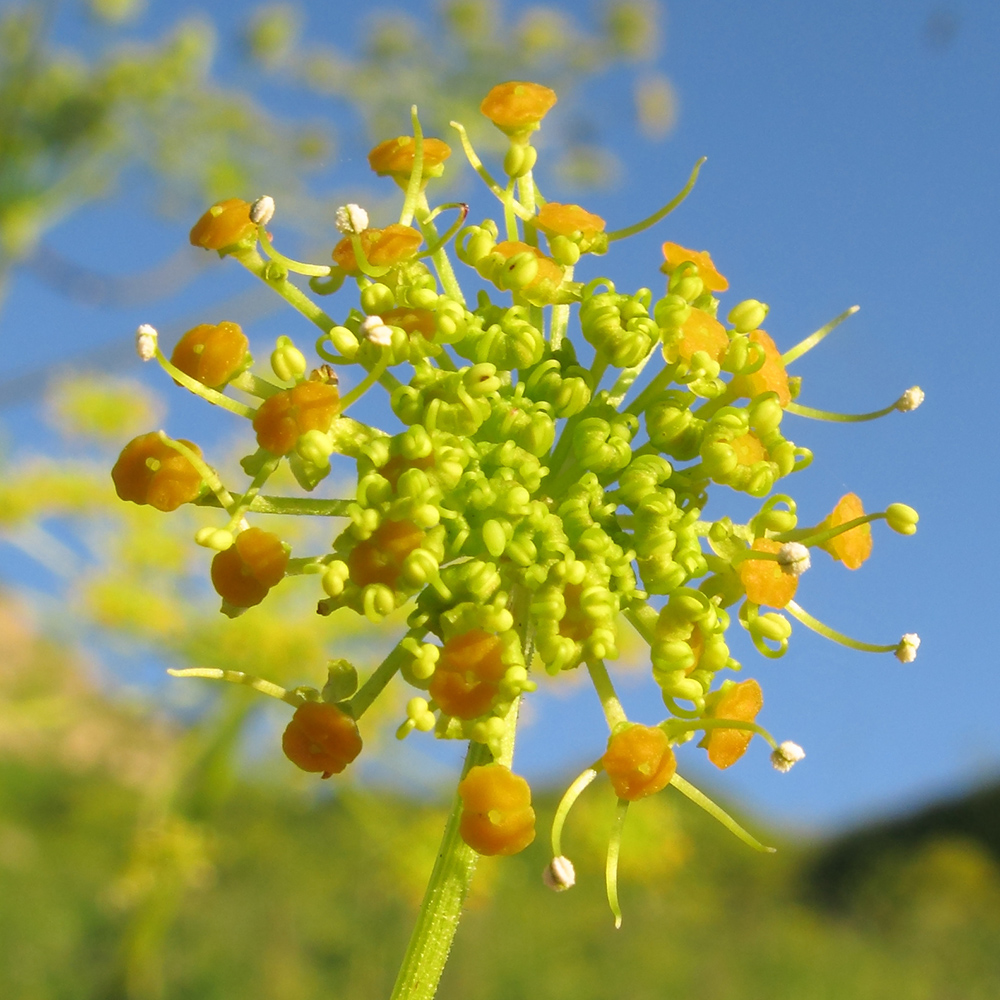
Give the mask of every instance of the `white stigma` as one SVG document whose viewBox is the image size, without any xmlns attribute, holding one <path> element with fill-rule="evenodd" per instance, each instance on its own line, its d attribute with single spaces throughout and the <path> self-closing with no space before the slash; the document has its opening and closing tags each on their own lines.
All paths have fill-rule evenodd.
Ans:
<svg viewBox="0 0 1000 1000">
<path fill-rule="evenodd" d="M 798 542 L 788 542 L 783 544 L 777 555 L 777 562 L 784 573 L 798 577 L 811 567 L 811 559 L 808 547 Z"/>
<path fill-rule="evenodd" d="M 375 344 L 381 346 L 390 346 L 392 331 L 383 321 L 381 317 L 376 315 L 370 315 L 359 325 L 359 334 Z"/>
<path fill-rule="evenodd" d="M 275 203 L 273 198 L 267 195 L 262 195 L 253 202 L 250 209 L 249 216 L 251 221 L 256 225 L 267 225 L 273 217 L 275 210 Z"/>
<path fill-rule="evenodd" d="M 368 213 L 357 204 L 351 203 L 337 208 L 335 225 L 340 232 L 346 235 L 356 235 L 369 227 L 369 220 Z"/>
<path fill-rule="evenodd" d="M 573 864 L 567 857 L 560 855 L 554 857 L 543 873 L 543 881 L 546 886 L 558 892 L 567 890 L 575 885 L 575 870 Z"/>
<path fill-rule="evenodd" d="M 917 652 L 921 641 L 919 635 L 915 633 L 908 633 L 903 635 L 895 652 L 896 658 L 902 663 L 912 663 L 916 658 Z"/>
<path fill-rule="evenodd" d="M 910 412 L 918 408 L 924 401 L 925 395 L 922 389 L 918 386 L 913 386 L 906 390 L 895 404 L 895 408 L 901 412 Z"/>
<path fill-rule="evenodd" d="M 791 741 L 783 741 L 772 753 L 770 758 L 774 769 L 786 774 L 794 765 L 805 757 L 805 753 L 802 747 Z"/>
<path fill-rule="evenodd" d="M 158 337 L 158 333 L 156 329 L 149 324 L 142 324 L 137 329 L 135 337 L 135 344 L 137 353 L 141 360 L 145 362 L 155 359 Z"/>
</svg>

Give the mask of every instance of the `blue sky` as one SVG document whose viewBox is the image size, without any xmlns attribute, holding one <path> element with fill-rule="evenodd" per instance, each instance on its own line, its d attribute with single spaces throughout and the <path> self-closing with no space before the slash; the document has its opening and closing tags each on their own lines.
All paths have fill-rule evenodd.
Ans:
<svg viewBox="0 0 1000 1000">
<path fill-rule="evenodd" d="M 867 641 L 890 642 L 911 630 L 924 641 L 915 664 L 844 650 L 797 627 L 787 657 L 763 662 L 749 649 L 738 653 L 765 689 L 765 725 L 806 747 L 807 760 L 786 777 L 771 771 L 762 745 L 722 776 L 688 764 L 688 773 L 786 823 L 822 828 L 901 808 L 997 774 L 1000 765 L 999 692 L 992 613 L 997 606 L 995 513 L 997 446 L 990 418 L 997 358 L 997 308 L 990 295 L 998 273 L 1000 6 L 992 3 L 844 2 L 836 4 L 704 2 L 669 5 L 666 42 L 658 64 L 672 79 L 681 103 L 677 130 L 663 143 L 638 138 L 628 113 L 628 76 L 622 72 L 592 81 L 587 90 L 601 133 L 625 166 L 619 188 L 587 196 L 586 205 L 618 227 L 646 214 L 678 190 L 698 156 L 709 157 L 695 193 L 674 216 L 599 263 L 622 286 L 658 285 L 659 243 L 666 239 L 709 251 L 732 284 L 725 307 L 751 295 L 772 305 L 766 328 L 785 349 L 853 303 L 862 311 L 793 368 L 804 380 L 801 403 L 856 413 L 887 405 L 912 383 L 923 386 L 928 400 L 920 411 L 862 425 L 829 425 L 787 416 L 785 433 L 817 454 L 813 467 L 787 482 L 805 522 L 819 520 L 848 489 L 860 494 L 869 510 L 902 500 L 921 511 L 920 532 L 907 540 L 876 524 L 874 557 L 854 574 L 820 554 L 799 588 L 799 602 L 819 618 Z M 95 309 L 57 297 L 26 275 L 16 279 L 0 320 L 0 379 L 33 369 L 49 357 L 44 330 L 72 330 L 72 353 L 123 344 L 140 320 L 166 325 L 250 284 L 234 267 L 219 266 L 180 296 L 148 308 Z M 165 258 L 185 241 L 189 222 L 147 221 L 138 191 L 125 187 L 114 201 L 87 210 L 52 234 L 53 245 L 79 256 L 84 238 L 100 249 L 108 269 L 124 271 Z M 600 753 L 602 719 L 592 693 L 540 701 L 522 739 L 518 767 L 531 776 L 562 777 Z M 361 17 L 385 5 L 371 2 L 335 16 L 327 4 L 305 5 L 310 33 L 345 47 L 356 41 Z M 624 686 L 626 705 L 639 721 L 653 722 L 663 713 L 652 683 Z M 370 190 L 355 150 L 322 183 Z M 138 34 L 159 30 L 196 5 L 153 2 Z M 168 428 L 178 436 L 200 425 L 204 414 L 173 400 Z M 24 404 L 2 414 L 7 437 L 23 440 L 33 412 Z M 266 98 L 277 111 L 344 114 L 337 107 L 292 105 L 279 93 Z M 296 331 L 285 316 L 250 329 L 252 338 Z M 123 251 L 121 235 L 142 221 L 142 240 Z M 87 33 L 68 20 L 65 40 L 89 45 Z M 223 49 L 220 72 L 238 76 L 235 58 Z M 346 155 L 356 134 L 349 122 L 343 136 Z M 716 513 L 726 513 L 731 498 L 720 494 Z M 411 14 L 431 5 L 407 4 Z"/>
</svg>

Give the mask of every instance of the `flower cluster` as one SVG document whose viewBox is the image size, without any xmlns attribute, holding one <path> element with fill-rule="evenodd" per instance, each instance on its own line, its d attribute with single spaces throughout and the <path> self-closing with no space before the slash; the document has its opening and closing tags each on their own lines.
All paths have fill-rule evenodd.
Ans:
<svg viewBox="0 0 1000 1000">
<path fill-rule="evenodd" d="M 619 289 L 608 279 L 574 280 L 575 266 L 666 216 L 693 188 L 700 162 L 679 195 L 648 219 L 616 232 L 582 206 L 544 201 L 534 178 L 533 134 L 557 100 L 551 89 L 515 81 L 491 90 L 481 109 L 510 140 L 501 183 L 483 166 L 460 125 L 455 126 L 467 159 L 499 202 L 501 220 L 467 224 L 467 204 L 430 205 L 426 192 L 452 153 L 445 141 L 423 136 L 414 110 L 414 135 L 385 140 L 368 157 L 375 174 L 392 178 L 406 193 L 398 221 L 376 229 L 358 205 L 341 209 L 331 264 L 305 264 L 279 253 L 265 228 L 275 211 L 272 199 L 221 201 L 194 224 L 190 242 L 240 262 L 318 328 L 314 363 L 287 337 L 278 338 L 267 376 L 252 373 L 246 338 L 235 323 L 204 324 L 186 333 L 168 361 L 145 325 L 138 346 L 185 388 L 250 420 L 258 448 L 241 463 L 251 482 L 239 493 L 230 493 L 195 445 L 153 432 L 128 443 L 112 474 L 121 498 L 170 510 L 187 501 L 225 509 L 225 525 L 201 530 L 196 541 L 215 551 L 210 577 L 230 616 L 259 604 L 286 575 L 312 575 L 321 615 L 346 607 L 375 623 L 408 608 L 408 632 L 363 685 L 346 661 L 333 661 L 325 687 L 287 691 L 261 679 L 220 671 L 193 672 L 247 683 L 296 707 L 282 744 L 294 764 L 327 777 L 344 769 L 362 750 L 357 720 L 395 674 L 413 690 L 398 737 L 416 730 L 474 742 L 461 785 L 461 837 L 480 854 L 513 854 L 535 836 L 529 786 L 509 770 L 519 699 L 536 688 L 540 674 L 587 670 L 610 726 L 606 752 L 570 787 L 557 814 L 548 882 L 559 889 L 572 884 L 572 866 L 559 849 L 560 830 L 574 799 L 598 772 L 606 772 L 622 804 L 609 852 L 609 874 L 627 804 L 671 785 L 750 838 L 677 773 L 677 748 L 698 735 L 711 763 L 726 769 L 743 755 L 754 734 L 771 744 L 773 765 L 784 771 L 804 755 L 795 743 L 777 741 L 756 722 L 764 701 L 756 679 L 735 680 L 728 630 L 735 620 L 767 658 L 785 654 L 794 619 L 846 645 L 912 660 L 918 641 L 912 634 L 886 646 L 857 642 L 819 622 L 794 601 L 813 549 L 821 548 L 851 570 L 871 554 L 873 520 L 911 535 L 918 515 L 902 503 L 871 514 L 849 493 L 818 524 L 800 525 L 794 499 L 775 489 L 813 457 L 790 439 L 786 416 L 860 420 L 915 408 L 923 396 L 916 387 L 887 409 L 854 417 L 824 413 L 797 403 L 801 385 L 786 369 L 853 310 L 783 354 L 762 326 L 769 307 L 753 299 L 719 309 L 728 284 L 709 253 L 664 242 L 661 289 Z M 618 657 L 623 626 L 643 637 L 667 717 L 651 727 L 627 719 L 606 666 Z M 249 522 L 272 513 L 306 513 L 339 519 L 331 549 L 292 558 L 281 537 Z M 355 464 L 358 487 L 340 501 L 264 496 L 261 489 L 283 461 L 307 494 L 344 458 Z M 346 415 L 353 403 L 378 384 L 404 430 L 391 433 Z M 730 490 L 758 499 L 760 507 L 745 524 L 716 509 Z M 455 275 L 455 259 L 496 290 L 467 297 Z M 333 319 L 315 300 L 338 291 L 343 304 Z M 337 369 L 359 373 L 350 391 L 342 391 Z M 290 279 L 307 277 L 313 297 Z"/>
</svg>

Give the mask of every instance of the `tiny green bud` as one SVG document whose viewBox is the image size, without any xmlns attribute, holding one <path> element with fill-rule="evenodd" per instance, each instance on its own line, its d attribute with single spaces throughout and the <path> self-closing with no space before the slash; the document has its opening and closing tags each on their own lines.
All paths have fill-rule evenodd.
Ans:
<svg viewBox="0 0 1000 1000">
<path fill-rule="evenodd" d="M 768 314 L 769 306 L 754 299 L 749 299 L 736 304 L 730 311 L 727 317 L 728 322 L 732 324 L 738 333 L 748 333 L 759 328 Z"/>
<path fill-rule="evenodd" d="M 303 460 L 310 463 L 320 469 L 329 467 L 329 457 L 333 452 L 334 446 L 329 434 L 313 429 L 306 432 L 299 437 L 295 446 L 296 451 Z"/>
<path fill-rule="evenodd" d="M 234 544 L 234 536 L 229 530 L 210 527 L 203 527 L 196 532 L 195 539 L 197 544 L 220 552 L 228 549 Z"/>
<path fill-rule="evenodd" d="M 904 535 L 913 535 L 916 531 L 919 518 L 918 512 L 910 506 L 899 503 L 893 503 L 888 506 L 885 513 L 887 523 L 892 530 Z"/>
<path fill-rule="evenodd" d="M 580 260 L 581 252 L 579 245 L 564 235 L 558 235 L 549 238 L 549 246 L 552 257 L 562 266 L 573 266 Z"/>
<path fill-rule="evenodd" d="M 367 315 L 379 314 L 390 310 L 395 307 L 395 296 L 389 287 L 379 282 L 376 282 L 360 290 L 360 303 L 362 308 Z"/>
<path fill-rule="evenodd" d="M 348 328 L 341 326 L 334 326 L 322 340 L 327 340 L 339 354 L 348 359 L 353 359 L 357 353 L 359 345 L 356 335 Z"/>
<path fill-rule="evenodd" d="M 330 661 L 328 665 L 328 680 L 322 690 L 323 701 L 335 703 L 344 701 L 352 697 L 358 688 L 358 673 L 355 667 L 348 661 L 344 659 L 336 659 Z"/>
<path fill-rule="evenodd" d="M 276 347 L 271 356 L 270 361 L 271 367 L 276 377 L 284 381 L 291 381 L 300 379 L 305 373 L 307 369 L 307 362 L 303 353 L 297 349 L 289 337 L 281 335 L 277 340 Z"/>
<path fill-rule="evenodd" d="M 342 594 L 346 583 L 349 577 L 349 569 L 346 563 L 340 560 L 335 560 L 328 565 L 321 579 L 321 586 L 328 596 L 335 598 Z"/>
<path fill-rule="evenodd" d="M 530 145 L 511 145 L 504 157 L 504 171 L 510 178 L 520 178 L 532 170 L 537 160 L 537 150 Z"/>
</svg>

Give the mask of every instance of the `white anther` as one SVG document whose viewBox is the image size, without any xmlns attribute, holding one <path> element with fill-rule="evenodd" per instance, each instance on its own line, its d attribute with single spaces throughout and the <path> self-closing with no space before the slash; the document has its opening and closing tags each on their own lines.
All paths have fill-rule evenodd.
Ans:
<svg viewBox="0 0 1000 1000">
<path fill-rule="evenodd" d="M 156 329 L 149 324 L 142 324 L 137 329 L 135 339 L 135 344 L 137 353 L 141 360 L 145 362 L 155 358 L 158 338 L 158 333 Z"/>
<path fill-rule="evenodd" d="M 369 226 L 369 220 L 368 213 L 357 204 L 350 203 L 337 209 L 335 223 L 337 230 L 346 235 L 359 234 Z"/>
<path fill-rule="evenodd" d="M 917 652 L 921 641 L 919 635 L 915 633 L 908 633 L 903 635 L 895 652 L 896 658 L 902 663 L 912 663 L 916 658 Z"/>
<path fill-rule="evenodd" d="M 266 195 L 262 195 L 253 202 L 250 208 L 249 217 L 251 221 L 256 225 L 267 225 L 273 217 L 275 210 L 275 203 L 273 197 Z"/>
<path fill-rule="evenodd" d="M 786 542 L 777 553 L 777 562 L 784 573 L 798 577 L 810 568 L 811 564 L 810 550 L 804 545 L 797 542 Z"/>
<path fill-rule="evenodd" d="M 914 410 L 922 404 L 925 398 L 923 390 L 918 386 L 913 386 L 906 390 L 895 404 L 895 408 L 902 412 L 909 412 Z"/>
<path fill-rule="evenodd" d="M 359 325 L 359 334 L 375 344 L 381 346 L 390 346 L 392 333 L 390 327 L 386 325 L 379 315 L 370 315 Z"/>
<path fill-rule="evenodd" d="M 805 757 L 805 753 L 802 747 L 791 741 L 783 741 L 772 753 L 770 758 L 774 769 L 786 774 L 794 765 Z"/>
<path fill-rule="evenodd" d="M 567 890 L 575 885 L 575 870 L 573 864 L 567 857 L 560 855 L 554 857 L 543 873 L 543 881 L 546 886 L 558 892 Z"/>
</svg>

